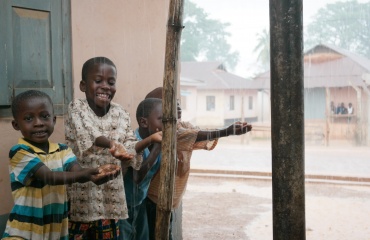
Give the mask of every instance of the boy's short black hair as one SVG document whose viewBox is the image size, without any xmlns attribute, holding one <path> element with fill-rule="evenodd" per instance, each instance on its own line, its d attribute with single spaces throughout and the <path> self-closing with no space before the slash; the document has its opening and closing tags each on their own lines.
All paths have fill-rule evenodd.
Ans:
<svg viewBox="0 0 370 240">
<path fill-rule="evenodd" d="M 115 65 L 111 60 L 106 57 L 98 56 L 100 57 L 95 57 L 88 60 L 83 64 L 82 71 L 82 80 L 86 81 L 87 75 L 89 70 L 96 64 L 100 64 L 102 63 L 110 65 L 117 69 Z"/>
<path fill-rule="evenodd" d="M 157 98 L 147 98 L 140 102 L 137 108 L 136 114 L 136 118 L 139 124 L 139 120 L 141 117 L 146 118 L 150 115 L 151 112 L 157 104 L 162 104 L 162 100 Z"/>
<path fill-rule="evenodd" d="M 157 87 L 147 94 L 145 98 L 157 98 L 161 99 L 163 98 L 162 94 L 163 96 L 163 87 Z"/>
<path fill-rule="evenodd" d="M 53 107 L 53 103 L 49 95 L 41 91 L 37 90 L 28 90 L 19 94 L 13 99 L 12 104 L 12 112 L 13 118 L 16 118 L 17 114 L 17 110 L 19 109 L 21 103 L 27 100 L 34 98 L 44 98 L 48 99 L 48 100 Z"/>
</svg>

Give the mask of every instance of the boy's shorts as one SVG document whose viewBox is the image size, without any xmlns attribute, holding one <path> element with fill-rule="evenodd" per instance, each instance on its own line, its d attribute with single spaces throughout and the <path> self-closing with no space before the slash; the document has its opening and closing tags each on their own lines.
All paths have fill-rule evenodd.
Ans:
<svg viewBox="0 0 370 240">
<path fill-rule="evenodd" d="M 119 227 L 118 220 L 110 219 L 102 219 L 86 223 L 84 222 L 79 222 L 69 221 L 69 239 L 72 240 L 95 240 L 93 239 L 100 240 L 117 240 L 119 236 Z"/>
</svg>

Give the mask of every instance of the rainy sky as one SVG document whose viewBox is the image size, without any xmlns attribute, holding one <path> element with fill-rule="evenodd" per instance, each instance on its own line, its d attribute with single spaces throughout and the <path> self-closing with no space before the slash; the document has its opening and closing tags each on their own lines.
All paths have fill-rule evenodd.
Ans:
<svg viewBox="0 0 370 240">
<path fill-rule="evenodd" d="M 240 54 L 240 59 L 239 64 L 236 68 L 233 73 L 243 77 L 247 77 L 253 74 L 256 68 L 255 62 L 257 57 L 253 50 L 257 44 L 257 34 L 262 32 L 264 28 L 268 29 L 269 25 L 269 0 L 190 0 L 206 11 L 212 19 L 217 19 L 223 22 L 227 22 L 231 24 L 230 28 L 228 30 L 232 35 L 229 40 L 233 50 L 237 50 Z M 313 15 L 321 8 L 326 6 L 326 4 L 338 2 L 336 0 L 303 0 L 303 16 L 304 26 L 307 26 L 312 20 Z M 368 2 L 368 0 L 356 0 L 359 2 Z"/>
</svg>

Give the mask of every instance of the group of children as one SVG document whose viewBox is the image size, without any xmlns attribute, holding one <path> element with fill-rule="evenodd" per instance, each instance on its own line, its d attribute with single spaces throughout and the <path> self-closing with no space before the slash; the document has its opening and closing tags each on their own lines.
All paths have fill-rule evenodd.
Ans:
<svg viewBox="0 0 370 240">
<path fill-rule="evenodd" d="M 53 131 L 56 120 L 51 99 L 47 94 L 34 90 L 27 91 L 16 96 L 12 102 L 13 128 L 22 132 L 23 138 L 9 151 L 11 188 L 15 204 L 11 211 L 3 237 L 13 239 L 155 239 L 156 204 L 158 200 L 159 174 L 161 156 L 162 126 L 162 88 L 158 88 L 149 93 L 137 108 L 136 117 L 139 127 L 133 132 L 129 114 L 124 108 L 112 101 L 116 91 L 117 69 L 113 62 L 105 57 L 95 57 L 85 62 L 82 69 L 82 79 L 80 83 L 80 90 L 85 93 L 86 99 L 76 99 L 69 104 L 68 113 L 65 119 L 65 132 L 66 144 L 50 143 L 49 138 Z M 212 149 L 216 146 L 218 138 L 227 136 L 244 134 L 252 128 L 248 123 L 237 122 L 224 129 L 205 131 L 179 120 L 177 128 L 177 166 L 173 208 L 177 208 L 181 202 L 189 175 L 191 154 L 194 149 Z M 178 118 L 181 118 L 181 109 L 178 104 Z"/>
</svg>

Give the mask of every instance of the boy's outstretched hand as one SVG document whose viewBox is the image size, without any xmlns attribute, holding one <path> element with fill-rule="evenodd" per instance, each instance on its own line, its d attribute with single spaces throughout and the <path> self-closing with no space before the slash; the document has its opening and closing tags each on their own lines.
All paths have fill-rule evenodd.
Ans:
<svg viewBox="0 0 370 240">
<path fill-rule="evenodd" d="M 92 175 L 91 180 L 93 182 L 97 185 L 100 185 L 109 181 L 115 178 L 119 175 L 121 169 L 122 168 L 114 164 L 106 164 L 101 166 L 98 169 L 99 173 L 94 175 Z"/>
<path fill-rule="evenodd" d="M 128 153 L 124 146 L 120 143 L 115 141 L 112 141 L 111 144 L 111 146 L 109 150 L 112 155 L 113 156 L 118 159 L 122 161 L 126 161 L 130 160 L 135 156 L 132 154 Z"/>
<path fill-rule="evenodd" d="M 227 135 L 241 135 L 252 130 L 252 125 L 247 124 L 247 122 L 236 122 L 228 127 L 227 128 Z"/>
</svg>

